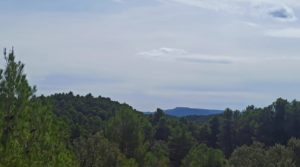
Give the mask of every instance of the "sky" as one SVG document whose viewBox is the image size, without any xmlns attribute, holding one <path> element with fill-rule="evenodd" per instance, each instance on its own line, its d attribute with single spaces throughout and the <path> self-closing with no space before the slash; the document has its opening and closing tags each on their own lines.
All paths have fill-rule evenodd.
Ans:
<svg viewBox="0 0 300 167">
<path fill-rule="evenodd" d="M 290 100 L 300 99 L 300 45 L 300 0 L 294 0 L 83 0 L 2 0 L 0 4 L 0 48 L 14 46 L 17 59 L 25 63 L 27 75 L 31 84 L 36 85 L 38 89 L 38 94 L 50 94 L 70 91 L 83 95 L 91 93 L 95 96 L 99 95 L 130 104 L 135 108 L 142 111 L 153 111 L 157 108 L 167 109 L 177 107 L 186 107 L 216 109 L 243 109 L 249 105 L 261 106 L 267 106 L 280 97 Z M 4 61 L 2 58 L 0 64 L 3 68 Z"/>
</svg>

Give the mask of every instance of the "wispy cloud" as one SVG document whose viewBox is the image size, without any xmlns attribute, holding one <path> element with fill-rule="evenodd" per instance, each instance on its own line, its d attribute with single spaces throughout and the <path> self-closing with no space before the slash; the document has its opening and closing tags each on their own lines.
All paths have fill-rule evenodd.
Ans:
<svg viewBox="0 0 300 167">
<path fill-rule="evenodd" d="M 146 51 L 138 53 L 140 55 L 148 57 L 158 58 L 175 57 L 179 57 L 183 56 L 187 54 L 187 53 L 188 52 L 183 49 L 172 48 L 162 47 L 162 48 L 150 50 L 151 51 Z"/>
<path fill-rule="evenodd" d="M 259 24 L 252 22 L 242 21 L 241 23 L 250 27 L 257 28 L 261 27 L 260 26 Z"/>
<path fill-rule="evenodd" d="M 231 58 L 225 57 L 214 57 L 204 56 L 201 56 L 197 57 L 183 57 L 176 59 L 178 60 L 186 62 L 197 63 L 204 63 L 221 64 L 229 64 L 233 63 L 233 60 L 229 59 Z"/>
<path fill-rule="evenodd" d="M 162 61 L 171 61 L 191 63 L 215 64 L 232 64 L 234 63 L 239 64 L 250 63 L 270 61 L 299 61 L 300 57 L 294 56 L 263 56 L 265 57 L 258 56 L 244 57 L 238 56 L 240 57 L 234 56 L 221 56 L 217 55 L 201 54 L 191 53 L 183 49 L 162 47 L 162 48 L 150 50 L 151 51 L 146 51 L 138 53 L 139 56 L 141 56 L 152 59 Z M 300 29 L 287 29 L 285 30 L 275 30 L 268 32 L 267 33 L 268 36 L 276 37 L 295 38 L 300 38 Z"/>
<path fill-rule="evenodd" d="M 168 60 L 184 62 L 195 63 L 205 63 L 224 64 L 229 64 L 234 62 L 234 60 L 232 57 L 220 56 L 211 55 L 199 54 L 193 54 L 183 49 L 173 48 L 168 48 L 164 47 L 162 48 L 156 49 L 148 51 L 146 51 L 138 53 L 138 55 L 144 56 L 150 58 L 161 60 Z"/>
</svg>

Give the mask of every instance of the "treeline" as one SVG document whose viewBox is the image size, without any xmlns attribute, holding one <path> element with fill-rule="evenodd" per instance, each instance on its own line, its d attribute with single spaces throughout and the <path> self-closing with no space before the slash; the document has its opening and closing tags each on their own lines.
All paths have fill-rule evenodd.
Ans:
<svg viewBox="0 0 300 167">
<path fill-rule="evenodd" d="M 94 97 L 90 94 L 84 96 L 74 95 L 72 92 L 47 96 L 35 96 L 36 89 L 28 84 L 24 70 L 24 64 L 15 61 L 14 51 L 5 57 L 6 64 L 3 70 L 0 69 L 0 167 L 29 167 L 48 166 L 58 167 L 62 166 L 101 167 L 241 167 L 295 167 L 300 166 L 300 140 L 296 139 L 300 137 L 300 102 L 296 101 L 289 102 L 280 98 L 271 105 L 264 108 L 248 107 L 243 111 L 234 111 L 227 108 L 223 114 L 210 117 L 189 117 L 179 118 L 167 116 L 160 108 L 151 115 L 145 115 L 126 104 L 121 104 L 108 98 Z"/>
<path fill-rule="evenodd" d="M 207 122 L 200 116 L 200 121 L 195 117 L 176 118 L 165 115 L 163 111 L 159 109 L 152 115 L 144 115 L 134 110 L 128 105 L 110 101 L 110 99 L 99 97 L 95 98 L 90 95 L 84 96 L 76 96 L 71 93 L 66 94 L 58 94 L 47 97 L 50 101 L 54 102 L 54 110 L 58 117 L 63 117 L 74 129 L 70 140 L 74 148 L 79 148 L 79 150 L 74 149 L 81 161 L 81 167 L 86 162 L 92 163 L 91 157 L 98 157 L 93 160 L 101 162 L 103 157 L 101 149 L 97 151 L 91 151 L 90 148 L 96 149 L 93 143 L 97 137 L 110 143 L 116 147 L 109 146 L 131 160 L 133 166 L 147 166 L 151 167 L 158 166 L 191 167 L 196 166 L 205 167 L 232 166 L 236 167 L 265 166 L 282 166 L 283 163 L 286 166 L 299 166 L 300 148 L 299 133 L 297 129 L 300 125 L 300 102 L 295 101 L 291 102 L 281 99 L 279 99 L 270 106 L 263 108 L 257 108 L 250 106 L 244 111 L 233 111 L 227 108 L 224 113 L 220 115 L 211 117 L 207 117 Z M 96 165 L 97 166 L 108 166 L 106 164 Z M 84 122 L 77 120 L 85 120 Z M 83 145 L 87 147 L 80 147 Z"/>
</svg>

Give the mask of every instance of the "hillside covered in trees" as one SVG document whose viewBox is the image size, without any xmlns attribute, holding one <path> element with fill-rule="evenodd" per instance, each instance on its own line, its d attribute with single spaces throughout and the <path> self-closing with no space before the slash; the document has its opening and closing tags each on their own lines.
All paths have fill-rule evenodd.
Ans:
<svg viewBox="0 0 300 167">
<path fill-rule="evenodd" d="M 261 108 L 250 106 L 242 111 L 227 109 L 222 114 L 209 117 L 199 118 L 193 116 L 178 118 L 165 115 L 163 111 L 159 109 L 151 115 L 145 115 L 126 104 L 121 104 L 108 98 L 95 97 L 90 94 L 83 96 L 71 93 L 60 93 L 49 96 L 35 96 L 36 88 L 29 85 L 24 70 L 24 64 L 15 60 L 14 51 L 5 56 L 6 65 L 0 71 L 0 166 L 7 167 L 38 167 L 42 166 L 57 167 L 72 166 L 89 167 L 300 167 L 300 159 L 300 102 L 296 101 L 290 102 L 284 99 L 280 98 L 267 107 Z"/>
</svg>

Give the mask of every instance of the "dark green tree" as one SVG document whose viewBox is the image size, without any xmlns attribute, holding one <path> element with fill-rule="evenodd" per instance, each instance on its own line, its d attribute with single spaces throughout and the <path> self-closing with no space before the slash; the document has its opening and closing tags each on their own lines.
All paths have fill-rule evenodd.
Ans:
<svg viewBox="0 0 300 167">
<path fill-rule="evenodd" d="M 158 123 L 155 128 L 156 129 L 154 137 L 157 140 L 162 140 L 167 141 L 169 137 L 171 132 L 170 133 L 170 129 L 166 118 L 161 118 L 158 122 Z"/>
<path fill-rule="evenodd" d="M 280 98 L 276 100 L 276 101 L 273 105 L 275 111 L 274 120 L 274 125 L 273 123 L 274 129 L 273 133 L 274 137 L 274 141 L 277 143 L 284 144 L 287 140 L 288 139 L 286 135 L 285 128 L 285 122 L 288 103 L 288 101 L 281 98 Z"/>
<path fill-rule="evenodd" d="M 186 130 L 186 128 L 182 127 L 175 127 L 173 130 L 172 134 L 170 137 L 169 143 L 170 155 L 171 164 L 175 167 L 179 167 L 181 164 L 182 159 L 183 159 L 196 142 L 196 141 L 191 134 L 191 133 Z"/>
<path fill-rule="evenodd" d="M 220 129 L 220 133 L 218 136 L 218 138 L 219 144 L 227 157 L 230 155 L 234 148 L 233 137 L 234 126 L 233 125 L 233 111 L 229 109 L 226 109 L 223 115 L 222 124 Z"/>
<path fill-rule="evenodd" d="M 116 143 L 121 151 L 123 153 L 129 158 L 134 158 L 141 164 L 145 153 L 147 145 L 145 143 L 145 139 L 144 135 L 142 119 L 140 118 L 138 114 L 133 111 L 127 110 L 123 110 L 118 112 L 117 112 L 115 117 L 112 118 L 108 123 L 105 133 L 109 140 Z"/>
<path fill-rule="evenodd" d="M 155 113 L 154 113 L 152 117 L 152 121 L 153 125 L 155 125 L 159 122 L 161 118 L 165 117 L 165 114 L 163 110 L 158 108 Z"/>
<path fill-rule="evenodd" d="M 218 136 L 220 132 L 220 125 L 219 118 L 217 117 L 213 117 L 209 122 L 210 133 L 209 136 L 209 144 L 208 142 L 209 146 L 210 146 L 214 148 L 217 148 L 218 142 Z"/>
</svg>

